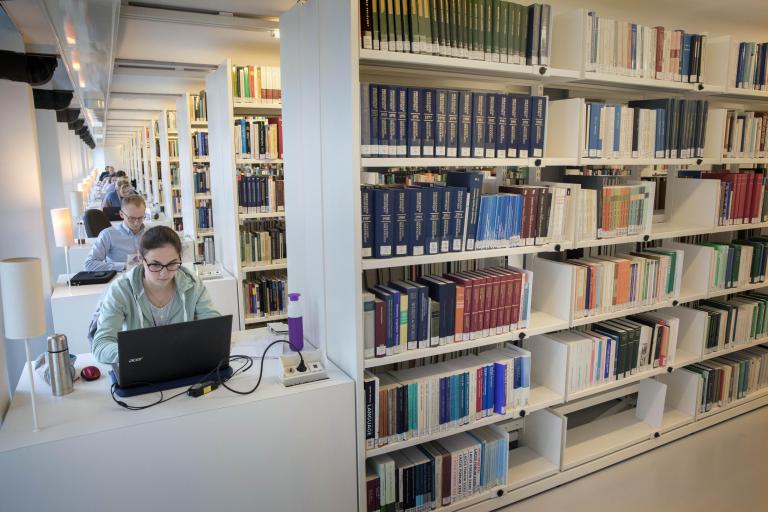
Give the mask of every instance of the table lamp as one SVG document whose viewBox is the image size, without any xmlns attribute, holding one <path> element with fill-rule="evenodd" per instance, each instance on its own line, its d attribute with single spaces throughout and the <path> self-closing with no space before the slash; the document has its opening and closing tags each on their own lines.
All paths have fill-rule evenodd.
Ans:
<svg viewBox="0 0 768 512">
<path fill-rule="evenodd" d="M 67 276 L 67 281 L 69 284 L 70 276 L 70 268 L 68 248 L 74 244 L 72 224 L 72 218 L 70 209 L 66 208 L 59 208 L 50 210 L 56 247 L 64 247 L 65 253 Z"/>
<path fill-rule="evenodd" d="M 0 295 L 2 299 L 4 332 L 7 339 L 24 339 L 25 344 L 28 372 L 30 382 L 34 432 L 39 430 L 36 408 L 34 378 L 31 359 L 29 338 L 37 337 L 45 334 L 46 328 L 43 297 L 42 270 L 40 259 L 27 257 L 0 260 Z"/>
<path fill-rule="evenodd" d="M 70 206 L 72 217 L 74 218 L 77 225 L 77 237 L 75 240 L 76 244 L 81 245 L 85 244 L 85 238 L 83 222 L 83 192 L 73 191 L 70 194 Z"/>
</svg>

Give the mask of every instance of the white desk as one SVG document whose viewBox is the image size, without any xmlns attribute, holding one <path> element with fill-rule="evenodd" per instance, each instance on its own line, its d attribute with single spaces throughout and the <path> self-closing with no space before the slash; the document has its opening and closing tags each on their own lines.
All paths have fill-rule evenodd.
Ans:
<svg viewBox="0 0 768 512">
<path fill-rule="evenodd" d="M 54 332 L 67 335 L 71 353 L 89 352 L 90 348 L 87 338 L 88 329 L 94 312 L 109 283 L 105 284 L 67 287 L 67 275 L 60 275 L 51 295 L 51 306 Z M 233 331 L 240 330 L 240 315 L 237 299 L 237 282 L 232 276 L 225 274 L 222 278 L 203 281 L 208 290 L 214 305 L 222 315 L 232 314 L 233 318 Z"/>
<path fill-rule="evenodd" d="M 252 395 L 238 396 L 222 388 L 198 399 L 183 396 L 144 411 L 128 411 L 116 405 L 109 396 L 108 367 L 102 366 L 102 378 L 93 382 L 76 381 L 74 393 L 63 397 L 52 397 L 46 383 L 36 379 L 38 408 L 41 430 L 33 433 L 27 371 L 22 374 L 0 434 L 0 510 L 19 512 L 51 510 L 94 512 L 104 510 L 111 512 L 245 510 L 272 512 L 343 512 L 356 510 L 356 463 L 354 407 L 354 389 L 352 381 L 332 364 L 329 368 L 330 379 L 285 389 L 278 381 L 278 361 L 267 359 L 260 388 Z M 261 353 L 255 346 L 255 332 L 263 333 L 264 329 L 238 333 L 231 353 Z M 253 387 L 258 376 L 258 363 L 249 372 L 230 381 L 239 390 Z M 90 353 L 78 357 L 78 369 L 93 362 Z M 137 405 L 143 397 L 124 399 Z M 269 353 L 279 354 L 282 350 L 276 345 Z"/>
</svg>

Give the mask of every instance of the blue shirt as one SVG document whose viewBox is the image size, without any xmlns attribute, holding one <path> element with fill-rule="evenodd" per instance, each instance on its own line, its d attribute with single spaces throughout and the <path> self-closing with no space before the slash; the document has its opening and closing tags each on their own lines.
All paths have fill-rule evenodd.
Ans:
<svg viewBox="0 0 768 512">
<path fill-rule="evenodd" d="M 105 195 L 115 191 L 116 187 L 116 182 L 112 182 L 108 184 L 107 185 L 104 190 Z"/>
<path fill-rule="evenodd" d="M 140 240 L 145 230 L 144 225 L 138 233 L 134 234 L 123 222 L 101 231 L 91 251 L 85 261 L 84 266 L 85 271 L 114 270 L 121 271 L 125 269 L 127 257 L 138 253 Z"/>
<path fill-rule="evenodd" d="M 112 191 L 106 194 L 104 198 L 103 207 L 121 207 L 121 199 L 118 194 L 116 190 L 112 190 Z"/>
</svg>

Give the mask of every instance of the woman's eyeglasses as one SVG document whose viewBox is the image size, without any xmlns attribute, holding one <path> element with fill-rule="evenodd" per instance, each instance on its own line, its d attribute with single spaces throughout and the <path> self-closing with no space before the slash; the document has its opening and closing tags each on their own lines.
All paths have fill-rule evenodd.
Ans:
<svg viewBox="0 0 768 512">
<path fill-rule="evenodd" d="M 155 273 L 160 272 L 164 269 L 170 272 L 174 272 L 178 270 L 183 263 L 177 262 L 172 262 L 164 265 L 156 262 L 150 263 L 144 259 L 144 261 L 147 265 L 147 267 L 150 271 Z"/>
</svg>

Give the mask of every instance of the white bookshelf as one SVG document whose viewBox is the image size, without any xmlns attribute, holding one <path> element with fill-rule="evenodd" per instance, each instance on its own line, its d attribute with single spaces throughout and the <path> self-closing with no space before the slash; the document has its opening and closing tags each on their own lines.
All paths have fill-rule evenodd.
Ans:
<svg viewBox="0 0 768 512">
<path fill-rule="evenodd" d="M 172 197 L 173 189 L 170 165 L 168 141 L 169 139 L 169 132 L 167 118 L 168 110 L 163 110 L 160 114 L 158 120 L 159 131 L 158 136 L 160 154 L 158 164 L 161 170 L 161 179 L 162 185 L 164 210 L 168 219 L 173 221 L 173 218 L 176 213 Z"/>
<path fill-rule="evenodd" d="M 725 160 L 711 153 L 709 134 L 722 129 L 722 120 L 708 118 L 705 157 L 678 159 L 591 159 L 580 156 L 584 139 L 584 99 L 577 97 L 548 102 L 544 159 L 360 158 L 360 82 L 477 89 L 528 87 L 536 94 L 545 85 L 579 91 L 587 88 L 598 97 L 615 100 L 617 90 L 625 98 L 691 95 L 697 98 L 716 98 L 728 89 L 710 81 L 703 85 L 589 72 L 585 70 L 584 37 L 586 10 L 563 17 L 553 26 L 552 67 L 522 66 L 434 56 L 359 49 L 358 2 L 313 2 L 296 6 L 281 17 L 286 179 L 286 203 L 304 205 L 301 210 L 287 210 L 289 254 L 288 265 L 292 289 L 302 293 L 305 336 L 356 381 L 359 510 L 365 510 L 365 458 L 486 425 L 520 418 L 520 410 L 486 418 L 449 431 L 365 450 L 365 400 L 362 383 L 364 370 L 519 339 L 648 311 L 667 311 L 682 302 L 766 286 L 760 283 L 729 290 L 710 290 L 707 281 L 709 261 L 685 254 L 672 296 L 651 304 L 575 319 L 571 309 L 572 269 L 548 263 L 536 253 L 573 248 L 586 249 L 761 227 L 765 224 L 717 226 L 717 196 L 720 187 L 715 180 L 668 179 L 666 222 L 652 224 L 639 234 L 618 238 L 578 241 L 573 226 L 560 244 L 386 259 L 361 258 L 360 172 L 368 169 L 408 166 L 562 166 L 567 165 L 688 166 L 743 163 Z M 677 349 L 666 365 L 568 395 L 564 386 L 566 358 L 556 352 L 532 357 L 532 399 L 526 411 L 522 446 L 510 453 L 509 483 L 502 488 L 489 490 L 441 510 L 491 511 L 606 467 L 743 412 L 768 403 L 768 392 L 699 421 L 693 413 L 688 377 L 674 369 L 717 355 L 703 354 L 703 340 L 686 333 L 681 325 Z M 534 273 L 530 325 L 525 329 L 490 337 L 366 360 L 363 355 L 362 296 L 363 271 L 379 271 L 394 267 L 491 258 L 512 258 L 517 263 L 523 256 Z M 569 430 L 566 414 L 635 392 L 639 393 L 637 407 Z M 763 340 L 752 340 L 727 350 L 734 351 L 758 344 Z"/>
<path fill-rule="evenodd" d="M 155 205 L 160 206 L 163 201 L 162 197 L 161 172 L 156 153 L 156 145 L 159 135 L 155 128 L 155 122 L 153 119 L 148 126 L 147 155 L 149 162 L 150 183 L 151 191 L 150 201 Z"/>
<path fill-rule="evenodd" d="M 260 164 L 283 164 L 283 159 L 263 160 L 236 157 L 234 135 L 235 115 L 280 115 L 283 105 L 278 102 L 258 102 L 233 98 L 232 65 L 241 65 L 228 59 L 206 78 L 206 90 L 208 106 L 208 127 L 212 194 L 215 198 L 214 219 L 217 234 L 215 239 L 217 258 L 226 270 L 239 280 L 238 299 L 243 326 L 274 321 L 287 318 L 284 314 L 256 316 L 247 311 L 243 287 L 247 272 L 263 272 L 287 270 L 287 261 L 274 261 L 268 264 L 251 265 L 242 262 L 240 250 L 240 225 L 243 220 L 254 219 L 286 218 L 286 212 L 239 213 L 237 173 L 237 165 Z"/>
</svg>

